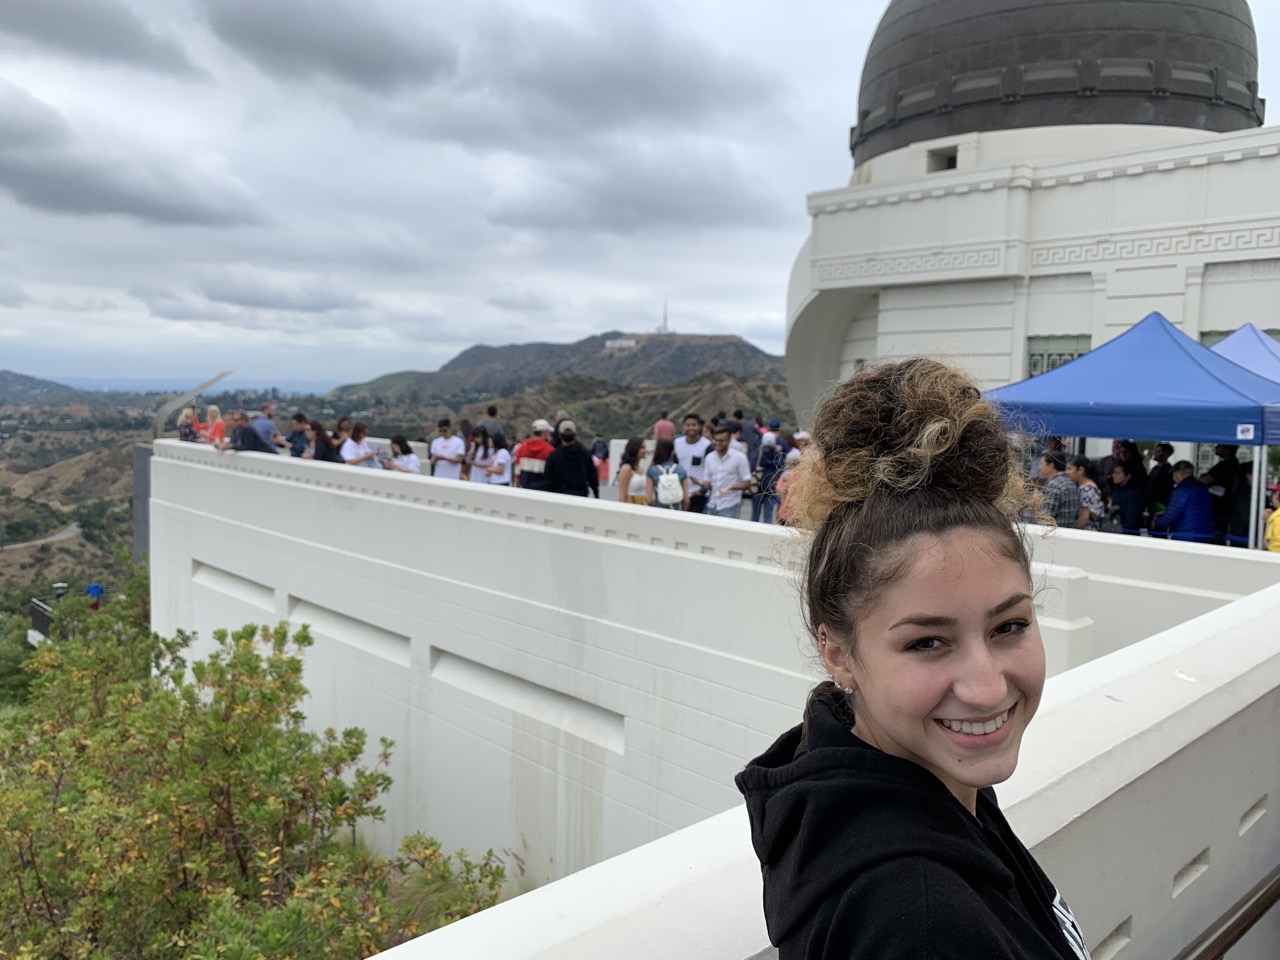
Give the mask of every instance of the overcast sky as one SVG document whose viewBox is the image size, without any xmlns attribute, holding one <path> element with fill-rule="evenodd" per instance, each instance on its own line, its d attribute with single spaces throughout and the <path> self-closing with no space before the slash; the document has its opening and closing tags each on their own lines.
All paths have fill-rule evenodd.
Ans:
<svg viewBox="0 0 1280 960">
<path fill-rule="evenodd" d="M 470 344 L 574 339 L 611 329 L 646 330 L 659 323 L 664 297 L 676 331 L 740 333 L 769 352 L 782 352 L 786 277 L 808 229 L 804 195 L 848 181 L 848 140 L 863 57 L 884 3 L 879 0 L 696 0 L 527 0 L 520 4 L 418 0 L 0 0 L 0 366 L 43 376 L 190 377 L 233 367 L 239 380 L 351 382 L 399 369 L 433 369 Z M 1261 44 L 1263 93 L 1280 101 L 1280 3 L 1253 3 Z"/>
</svg>

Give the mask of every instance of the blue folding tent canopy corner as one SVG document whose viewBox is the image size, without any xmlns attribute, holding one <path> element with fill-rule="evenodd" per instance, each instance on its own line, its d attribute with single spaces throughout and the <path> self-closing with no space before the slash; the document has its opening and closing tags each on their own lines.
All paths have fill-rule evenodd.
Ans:
<svg viewBox="0 0 1280 960">
<path fill-rule="evenodd" d="M 1252 323 L 1247 323 L 1213 347 L 1212 351 L 1266 379 L 1280 382 L 1280 344 Z"/>
<path fill-rule="evenodd" d="M 1045 436 L 1128 437 L 1251 445 L 1280 444 L 1280 385 L 1242 367 L 1187 337 L 1159 313 L 1152 313 L 1124 334 L 1055 370 L 986 393 L 996 403 L 1012 428 L 1024 433 Z"/>
</svg>

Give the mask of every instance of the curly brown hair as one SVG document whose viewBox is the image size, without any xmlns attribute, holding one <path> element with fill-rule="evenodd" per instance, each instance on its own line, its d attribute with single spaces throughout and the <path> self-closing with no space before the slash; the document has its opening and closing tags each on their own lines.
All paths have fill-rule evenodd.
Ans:
<svg viewBox="0 0 1280 960">
<path fill-rule="evenodd" d="M 788 517 L 812 535 L 802 581 L 807 625 L 816 638 L 821 626 L 852 649 L 856 638 L 856 624 L 885 589 L 905 574 L 915 552 L 904 549 L 911 538 L 964 528 L 988 531 L 995 546 L 1030 573 L 1030 556 L 1016 520 L 1036 499 L 1018 469 L 1017 453 L 998 413 L 967 374 L 933 359 L 915 358 L 867 368 L 837 385 L 818 407 L 810 446 L 786 488 Z"/>
</svg>

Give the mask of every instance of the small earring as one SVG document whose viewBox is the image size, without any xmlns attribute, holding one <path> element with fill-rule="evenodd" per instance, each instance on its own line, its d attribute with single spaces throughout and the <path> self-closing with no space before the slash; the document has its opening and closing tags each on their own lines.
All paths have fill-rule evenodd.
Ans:
<svg viewBox="0 0 1280 960">
<path fill-rule="evenodd" d="M 845 694 L 851 696 L 853 693 L 851 686 L 844 686 L 842 689 Z"/>
</svg>

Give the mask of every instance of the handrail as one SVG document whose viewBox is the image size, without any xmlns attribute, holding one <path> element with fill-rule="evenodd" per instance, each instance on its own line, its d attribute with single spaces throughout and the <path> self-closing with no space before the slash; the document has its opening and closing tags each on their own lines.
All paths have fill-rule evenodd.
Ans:
<svg viewBox="0 0 1280 960">
<path fill-rule="evenodd" d="M 1231 949 L 1272 909 L 1280 902 L 1280 867 L 1276 867 L 1270 875 L 1259 883 L 1196 940 L 1174 958 L 1174 960 L 1223 960 Z"/>
</svg>

